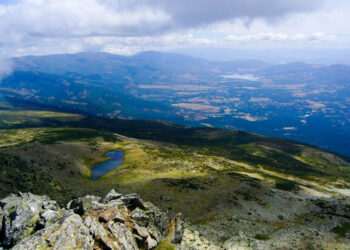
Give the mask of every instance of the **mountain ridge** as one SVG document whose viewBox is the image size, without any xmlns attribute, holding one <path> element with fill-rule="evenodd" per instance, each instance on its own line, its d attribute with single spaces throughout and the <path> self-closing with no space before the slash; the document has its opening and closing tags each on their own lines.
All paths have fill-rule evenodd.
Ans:
<svg viewBox="0 0 350 250">
<path fill-rule="evenodd" d="M 58 55 L 42 57 L 24 57 L 14 59 L 14 73 L 1 81 L 0 92 L 3 96 L 19 99 L 42 105 L 47 105 L 109 118 L 163 120 L 171 121 L 188 126 L 209 126 L 244 130 L 272 137 L 279 137 L 301 141 L 349 156 L 349 148 L 350 135 L 348 129 L 348 90 L 350 71 L 348 65 L 315 66 L 307 64 L 297 64 L 297 71 L 293 68 L 295 64 L 271 65 L 253 61 L 213 62 L 181 55 L 158 52 L 147 52 L 127 57 L 103 53 L 92 53 Z M 323 136 L 323 131 L 328 131 L 332 136 Z"/>
</svg>

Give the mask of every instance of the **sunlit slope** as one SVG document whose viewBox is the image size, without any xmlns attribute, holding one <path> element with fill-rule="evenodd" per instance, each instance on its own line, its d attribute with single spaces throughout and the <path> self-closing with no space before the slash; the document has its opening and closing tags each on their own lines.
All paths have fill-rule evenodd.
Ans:
<svg viewBox="0 0 350 250">
<path fill-rule="evenodd" d="M 300 241 L 299 247 L 308 247 L 304 244 L 325 244 L 332 247 L 343 247 L 341 237 L 347 230 L 347 201 L 349 194 L 350 166 L 349 159 L 306 145 L 286 140 L 270 138 L 238 131 L 202 128 L 188 128 L 165 122 L 114 120 L 50 111 L 26 110 L 0 111 L 1 128 L 0 133 L 0 171 L 1 197 L 17 191 L 46 194 L 64 204 L 73 197 L 91 194 L 101 195 L 112 188 L 122 192 L 137 192 L 143 197 L 168 210 L 182 212 L 187 219 L 198 225 L 199 231 L 215 245 L 241 231 L 248 237 L 269 244 L 275 241 L 290 244 Z M 123 165 L 97 180 L 90 180 L 91 168 L 97 164 L 107 160 L 105 153 L 118 149 L 125 151 L 125 161 Z M 291 228 L 299 233 L 290 233 Z M 305 236 L 308 240 L 300 240 Z"/>
<path fill-rule="evenodd" d="M 112 172 L 101 180 L 132 188 L 154 182 L 157 184 L 172 183 L 171 179 L 181 179 L 186 180 L 183 185 L 191 186 L 215 175 L 220 175 L 220 183 L 229 183 L 232 177 L 232 172 L 241 175 L 244 171 L 244 176 L 268 181 L 282 189 L 298 190 L 301 185 L 307 187 L 312 186 L 325 191 L 336 188 L 345 188 L 350 178 L 349 159 L 316 148 L 290 141 L 265 137 L 239 131 L 204 128 L 188 128 L 165 122 L 118 120 L 104 119 L 73 114 L 50 111 L 20 110 L 0 111 L 1 128 L 0 135 L 1 151 L 11 157 L 16 154 L 20 162 L 19 171 L 26 163 L 35 165 L 41 158 L 51 159 L 48 163 L 42 162 L 40 166 L 33 166 L 36 170 L 47 171 L 47 167 L 54 170 L 60 165 L 63 181 L 71 175 L 65 173 L 75 172 L 72 179 L 90 183 L 95 183 L 89 180 L 89 169 L 99 161 L 103 161 L 105 152 L 117 148 L 123 148 L 126 153 L 126 161 L 124 166 Z M 70 152 L 70 148 L 76 148 L 80 153 L 74 157 L 69 154 L 61 155 L 57 148 Z M 68 182 L 61 188 L 77 189 L 74 183 L 70 186 Z M 114 132 L 118 134 L 143 140 L 128 139 L 118 136 Z M 13 183 L 8 188 L 16 191 L 17 185 Z M 2 177 L 7 176 L 13 169 L 9 168 Z M 37 156 L 30 152 L 33 150 L 40 152 Z M 53 175 L 53 181 L 61 175 Z M 50 151 L 59 155 L 53 157 Z M 105 187 L 95 187 L 96 191 Z M 29 158 L 24 158 L 27 153 Z"/>
<path fill-rule="evenodd" d="M 0 111 L 0 128 L 7 129 L 45 127 L 60 127 L 85 128 L 108 132 L 114 132 L 126 136 L 134 138 L 152 140 L 160 142 L 171 143 L 187 148 L 206 155 L 213 155 L 250 164 L 257 168 L 261 168 L 299 177 L 306 179 L 321 179 L 342 181 L 348 180 L 350 176 L 348 171 L 349 159 L 311 146 L 287 140 L 266 137 L 241 131 L 223 129 L 205 128 L 195 128 L 185 127 L 171 123 L 154 121 L 108 119 L 65 113 L 51 111 L 19 110 L 12 111 L 7 109 L 6 111 Z"/>
</svg>

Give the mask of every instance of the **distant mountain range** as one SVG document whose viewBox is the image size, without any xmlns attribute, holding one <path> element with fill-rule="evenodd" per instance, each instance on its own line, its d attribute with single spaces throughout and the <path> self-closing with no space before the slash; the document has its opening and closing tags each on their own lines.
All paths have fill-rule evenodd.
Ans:
<svg viewBox="0 0 350 250">
<path fill-rule="evenodd" d="M 105 53 L 85 53 L 13 58 L 14 72 L 1 81 L 0 88 L 4 101 L 19 102 L 28 102 L 69 111 L 112 118 L 133 119 L 164 120 L 191 126 L 210 126 L 245 130 L 271 136 L 293 139 L 317 145 L 342 154 L 350 155 L 350 102 L 349 98 L 350 74 L 350 66 L 342 65 L 313 65 L 300 62 L 273 65 L 256 60 L 221 62 L 213 62 L 198 58 L 172 53 L 163 53 L 150 51 L 131 56 L 122 56 Z"/>
</svg>

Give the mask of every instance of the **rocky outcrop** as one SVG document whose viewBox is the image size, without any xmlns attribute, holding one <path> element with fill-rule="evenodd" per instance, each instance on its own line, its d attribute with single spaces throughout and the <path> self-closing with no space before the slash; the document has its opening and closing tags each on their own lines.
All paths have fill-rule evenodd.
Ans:
<svg viewBox="0 0 350 250">
<path fill-rule="evenodd" d="M 39 196 L 28 193 L 13 194 L 4 199 L 0 203 L 0 248 L 9 249 L 124 249 L 154 249 L 161 242 L 165 241 L 180 249 L 188 249 L 188 242 L 181 246 L 185 228 L 180 215 L 171 215 L 159 209 L 149 202 L 145 202 L 136 194 L 122 195 L 113 190 L 103 198 L 95 196 L 87 196 L 70 201 L 65 208 L 60 208 L 56 202 L 51 200 L 46 196 Z"/>
<path fill-rule="evenodd" d="M 30 194 L 24 194 L 20 193 L 16 195 L 11 195 L 0 202 L 0 206 L 2 210 L 2 222 L 0 238 L 1 236 L 1 243 L 3 247 L 11 247 L 34 233 L 40 229 L 53 222 L 61 212 L 56 202 L 51 200 L 46 196 L 38 196 Z"/>
</svg>

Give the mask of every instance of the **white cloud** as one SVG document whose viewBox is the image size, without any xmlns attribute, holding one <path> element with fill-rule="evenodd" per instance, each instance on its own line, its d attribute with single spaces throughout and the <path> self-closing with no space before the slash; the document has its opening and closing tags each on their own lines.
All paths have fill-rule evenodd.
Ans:
<svg viewBox="0 0 350 250">
<path fill-rule="evenodd" d="M 16 5 L 2 6 L 0 13 L 1 22 L 0 25 L 0 32 L 7 35 L 13 41 L 30 38 L 61 37 L 82 37 L 100 35 L 106 36 L 111 35 L 124 36 L 149 34 L 165 27 L 162 27 L 169 21 L 169 16 L 165 13 L 147 6 L 137 6 L 132 10 L 123 8 L 122 4 L 116 4 L 123 1 L 116 1 L 113 8 L 107 4 L 96 0 L 81 0 L 77 1 L 71 0 L 23 0 Z M 2 35 L 2 40 L 6 37 Z"/>
<path fill-rule="evenodd" d="M 332 35 L 328 35 L 321 32 L 315 32 L 317 33 L 309 34 L 300 34 L 302 33 L 288 35 L 290 34 L 276 33 L 264 33 L 245 35 L 238 36 L 236 35 L 230 35 L 226 37 L 225 41 L 240 42 L 246 43 L 253 42 L 271 41 L 276 42 L 285 42 L 302 41 L 306 42 L 308 41 L 315 42 L 332 41 L 336 40 L 336 36 Z"/>
<path fill-rule="evenodd" d="M 303 46 L 318 44 L 329 44 L 336 47 L 339 40 L 348 45 L 349 32 L 346 26 L 349 21 L 350 4 L 344 0 L 335 1 L 331 0 L 217 0 L 69 0 L 24 0 L 8 1 L 2 4 L 0 0 L 0 54 L 11 56 L 31 54 L 46 54 L 72 52 L 88 50 L 108 51 L 116 53 L 129 54 L 146 49 L 168 49 L 181 47 L 202 46 L 239 46 L 244 44 L 277 46 L 283 44 Z"/>
</svg>

